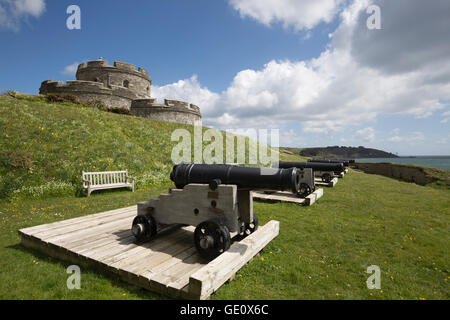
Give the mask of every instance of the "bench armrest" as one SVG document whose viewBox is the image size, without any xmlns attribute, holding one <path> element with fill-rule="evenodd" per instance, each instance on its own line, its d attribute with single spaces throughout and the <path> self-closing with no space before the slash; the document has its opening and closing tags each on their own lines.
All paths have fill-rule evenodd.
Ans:
<svg viewBox="0 0 450 320">
<path fill-rule="evenodd" d="M 135 178 L 127 175 L 126 177 L 128 181 L 128 178 L 130 180 L 135 181 Z"/>
<path fill-rule="evenodd" d="M 84 183 L 87 183 L 87 185 L 90 185 L 90 181 L 88 180 L 82 179 L 83 184 Z"/>
</svg>

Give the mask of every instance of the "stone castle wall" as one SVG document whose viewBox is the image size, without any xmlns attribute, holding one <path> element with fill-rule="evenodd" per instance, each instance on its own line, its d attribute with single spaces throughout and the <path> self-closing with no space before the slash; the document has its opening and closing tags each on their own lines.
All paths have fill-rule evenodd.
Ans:
<svg viewBox="0 0 450 320">
<path fill-rule="evenodd" d="M 101 82 L 107 87 L 125 88 L 133 94 L 136 99 L 145 98 L 150 98 L 150 94 L 151 80 L 148 72 L 141 68 L 136 69 L 134 65 L 122 62 L 114 62 L 114 66 L 109 66 L 107 61 L 101 60 L 91 61 L 87 63 L 80 64 L 77 70 L 76 76 L 77 80 L 91 81 L 96 82 Z"/>
<path fill-rule="evenodd" d="M 85 102 L 92 100 L 100 100 L 110 107 L 118 107 L 130 110 L 132 114 L 141 117 L 151 118 L 166 121 L 183 123 L 188 124 L 201 124 L 201 115 L 199 107 L 185 102 L 174 100 L 165 100 L 164 104 L 159 104 L 150 96 L 151 90 L 151 80 L 148 72 L 141 68 L 137 68 L 133 65 L 128 63 L 115 61 L 113 66 L 108 65 L 108 62 L 104 60 L 97 60 L 79 64 L 76 75 L 77 80 L 64 82 L 60 81 L 47 80 L 41 83 L 40 94 L 55 93 L 68 93 L 76 95 L 81 100 Z"/>
<path fill-rule="evenodd" d="M 47 80 L 42 83 L 40 89 L 40 94 L 55 93 L 67 93 L 76 95 L 81 101 L 87 102 L 91 100 L 100 100 L 109 106 L 117 107 L 126 109 L 130 109 L 132 101 L 136 98 L 134 94 L 121 88 L 111 88 L 105 87 L 103 83 L 97 82 L 76 80 L 74 81 L 69 81 L 65 84 L 61 81 L 57 81 Z"/>
<path fill-rule="evenodd" d="M 137 116 L 172 122 L 184 123 L 185 124 L 201 125 L 202 123 L 200 110 L 198 106 L 181 101 L 164 99 L 164 104 L 158 104 L 156 99 L 139 99 L 133 101 L 130 110 L 132 114 Z"/>
</svg>

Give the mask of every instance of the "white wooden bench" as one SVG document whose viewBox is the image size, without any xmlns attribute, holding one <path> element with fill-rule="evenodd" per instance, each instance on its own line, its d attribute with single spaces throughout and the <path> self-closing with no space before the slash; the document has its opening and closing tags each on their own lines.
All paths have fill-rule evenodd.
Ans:
<svg viewBox="0 0 450 320">
<path fill-rule="evenodd" d="M 126 187 L 131 188 L 134 193 L 134 178 L 128 176 L 128 169 L 123 171 L 116 171 L 94 172 L 82 172 L 83 189 L 87 194 L 87 196 L 90 196 L 91 192 L 96 190 L 100 190 Z"/>
</svg>

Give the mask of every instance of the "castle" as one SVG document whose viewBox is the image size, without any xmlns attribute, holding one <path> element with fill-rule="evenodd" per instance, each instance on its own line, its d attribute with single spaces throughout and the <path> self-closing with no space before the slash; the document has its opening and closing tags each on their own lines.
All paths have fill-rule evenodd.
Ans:
<svg viewBox="0 0 450 320">
<path fill-rule="evenodd" d="M 83 63 L 79 65 L 76 73 L 76 80 L 67 82 L 48 80 L 42 82 L 40 89 L 40 94 L 55 93 L 69 93 L 75 95 L 82 101 L 87 102 L 91 100 L 102 100 L 107 106 L 128 109 L 132 115 L 166 121 L 197 125 L 201 125 L 201 114 L 198 106 L 181 101 L 164 99 L 164 104 L 158 104 L 156 99 L 151 97 L 151 80 L 148 72 L 141 68 L 136 68 L 133 64 L 115 61 L 113 66 L 108 65 L 108 61 L 100 59 Z"/>
</svg>

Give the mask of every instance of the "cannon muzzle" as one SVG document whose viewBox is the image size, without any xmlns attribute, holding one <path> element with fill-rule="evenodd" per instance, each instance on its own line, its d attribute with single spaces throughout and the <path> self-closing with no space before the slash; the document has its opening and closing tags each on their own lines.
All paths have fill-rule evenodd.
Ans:
<svg viewBox="0 0 450 320">
<path fill-rule="evenodd" d="M 354 162 L 354 160 L 336 159 L 321 159 L 315 158 L 317 159 L 309 159 L 308 162 L 321 163 L 341 163 L 346 167 L 348 167 L 350 163 Z"/>
<path fill-rule="evenodd" d="M 285 168 L 290 168 L 294 167 L 299 169 L 310 168 L 314 170 L 315 171 L 331 171 L 336 173 L 340 173 L 344 171 L 345 169 L 343 163 L 333 163 L 311 162 L 287 162 L 281 161 L 279 162 L 274 164 L 274 167 Z"/>
</svg>

